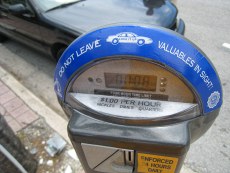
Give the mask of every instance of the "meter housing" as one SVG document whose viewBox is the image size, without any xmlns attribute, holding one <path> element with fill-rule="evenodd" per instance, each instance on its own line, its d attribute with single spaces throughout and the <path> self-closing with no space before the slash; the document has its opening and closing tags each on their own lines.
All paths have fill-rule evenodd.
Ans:
<svg viewBox="0 0 230 173">
<path fill-rule="evenodd" d="M 180 35 L 165 29 L 141 25 L 117 25 L 103 28 L 88 33 L 74 41 L 63 54 L 57 65 L 55 75 L 55 88 L 60 104 L 70 119 L 68 127 L 69 136 L 83 166 L 87 173 L 131 173 L 165 172 L 179 173 L 190 144 L 204 134 L 212 124 L 219 112 L 222 102 L 222 91 L 220 81 L 215 69 L 204 53 L 193 44 Z"/>
</svg>

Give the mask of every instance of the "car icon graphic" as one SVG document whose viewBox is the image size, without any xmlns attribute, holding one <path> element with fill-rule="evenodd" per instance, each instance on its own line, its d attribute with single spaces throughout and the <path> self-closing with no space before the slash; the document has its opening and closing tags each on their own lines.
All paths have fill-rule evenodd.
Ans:
<svg viewBox="0 0 230 173">
<path fill-rule="evenodd" d="M 109 36 L 106 41 L 109 42 L 110 42 L 114 45 L 116 45 L 120 43 L 127 43 L 136 44 L 140 46 L 144 45 L 145 44 L 151 44 L 153 42 L 151 38 L 140 36 L 136 35 L 135 33 L 129 32 L 124 32 L 114 35 Z"/>
</svg>

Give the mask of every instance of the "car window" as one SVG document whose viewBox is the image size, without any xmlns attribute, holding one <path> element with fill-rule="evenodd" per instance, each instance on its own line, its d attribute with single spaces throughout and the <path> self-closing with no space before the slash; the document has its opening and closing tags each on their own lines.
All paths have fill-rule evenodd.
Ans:
<svg viewBox="0 0 230 173">
<path fill-rule="evenodd" d="M 26 0 L 1 0 L 2 4 L 5 5 L 10 5 L 21 4 L 26 5 Z"/>
<path fill-rule="evenodd" d="M 30 5 L 29 6 L 28 0 L 0 0 L 1 4 L 7 8 L 11 5 L 22 4 L 25 6 L 28 11 L 30 11 L 30 16 L 35 16 L 35 15 L 34 11 Z"/>
</svg>

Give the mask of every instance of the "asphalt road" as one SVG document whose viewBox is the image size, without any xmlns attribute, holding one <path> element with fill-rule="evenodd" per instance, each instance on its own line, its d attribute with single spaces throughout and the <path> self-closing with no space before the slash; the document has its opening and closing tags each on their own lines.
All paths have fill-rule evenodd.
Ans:
<svg viewBox="0 0 230 173">
<path fill-rule="evenodd" d="M 223 47 L 223 43 L 230 43 L 230 0 L 178 0 L 177 4 L 179 11 L 179 16 L 186 22 L 186 31 L 185 36 L 203 50 L 211 60 L 215 66 L 220 76 L 223 85 L 224 99 L 224 103 L 218 117 L 210 130 L 200 139 L 190 146 L 191 147 L 186 159 L 185 164 L 195 172 L 204 173 L 230 173 L 230 107 L 230 98 L 228 95 L 230 92 L 230 58 L 230 49 Z M 45 102 L 49 106 L 62 116 L 64 116 L 64 114 L 57 102 L 53 89 L 53 74 L 55 66 L 55 62 L 49 58 L 33 50 L 11 40 L 9 40 L 3 44 L 0 44 L 0 64 L 6 70 L 11 73 L 26 87 Z"/>
<path fill-rule="evenodd" d="M 179 16 L 183 18 L 186 24 L 186 32 L 185 36 L 201 48 L 211 60 L 215 66 L 220 76 L 221 81 L 222 81 L 224 97 L 224 103 L 220 112 L 219 116 L 214 123 L 211 129 L 201 138 L 192 145 L 186 159 L 185 164 L 194 170 L 201 173 L 230 173 L 230 107 L 229 109 L 230 102 L 230 98 L 228 95 L 230 92 L 230 54 L 230 49 L 223 47 L 223 43 L 230 43 L 230 5 L 230 1 L 222 0 L 183 0 L 178 0 L 177 3 L 179 11 Z"/>
</svg>

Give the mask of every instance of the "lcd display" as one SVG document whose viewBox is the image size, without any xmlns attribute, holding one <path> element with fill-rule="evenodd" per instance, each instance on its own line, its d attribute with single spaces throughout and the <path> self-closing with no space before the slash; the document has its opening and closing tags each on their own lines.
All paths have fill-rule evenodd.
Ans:
<svg viewBox="0 0 230 173">
<path fill-rule="evenodd" d="M 148 75 L 132 74 L 111 73 L 104 73 L 105 80 L 105 84 L 107 88 L 127 89 L 131 90 L 135 90 L 152 91 L 156 91 L 157 77 L 152 75 Z"/>
</svg>

